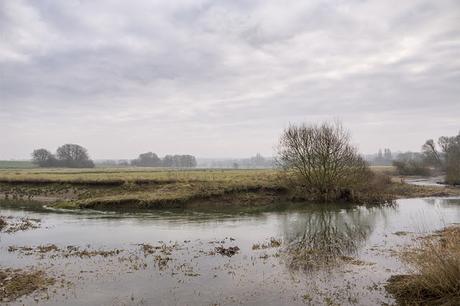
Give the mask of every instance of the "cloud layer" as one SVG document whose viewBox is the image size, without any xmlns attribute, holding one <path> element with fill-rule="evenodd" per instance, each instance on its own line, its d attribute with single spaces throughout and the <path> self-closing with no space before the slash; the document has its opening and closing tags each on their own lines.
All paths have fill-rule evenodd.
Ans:
<svg viewBox="0 0 460 306">
<path fill-rule="evenodd" d="M 34 147 L 54 149 L 60 144 L 70 142 L 85 145 L 94 158 L 129 158 L 142 151 L 152 150 L 159 153 L 190 153 L 205 157 L 246 156 L 259 152 L 271 156 L 278 135 L 291 122 L 312 122 L 342 118 L 362 152 L 372 152 L 383 146 L 403 150 L 417 150 L 425 139 L 457 133 L 460 127 L 460 2 L 455 1 L 206 1 L 38 0 L 8 0 L 0 2 L 0 129 L 0 159 L 28 157 Z"/>
</svg>

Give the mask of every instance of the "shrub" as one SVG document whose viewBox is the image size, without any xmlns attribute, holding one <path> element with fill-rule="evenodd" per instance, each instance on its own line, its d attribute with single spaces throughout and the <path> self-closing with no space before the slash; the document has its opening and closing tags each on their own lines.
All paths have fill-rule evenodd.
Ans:
<svg viewBox="0 0 460 306">
<path fill-rule="evenodd" d="M 365 186 L 372 174 L 367 164 L 358 153 L 356 148 L 350 144 L 349 133 L 343 129 L 340 123 L 324 123 L 320 125 L 292 125 L 287 128 L 282 135 L 279 143 L 277 163 L 285 171 L 286 177 L 290 179 L 291 187 L 319 200 L 352 199 L 355 192 Z"/>
<path fill-rule="evenodd" d="M 399 155 L 395 161 L 394 160 L 392 165 L 396 167 L 397 171 L 400 175 L 412 175 L 429 176 L 431 173 L 431 171 L 422 157 L 422 155 L 418 153 L 407 152 Z"/>
</svg>

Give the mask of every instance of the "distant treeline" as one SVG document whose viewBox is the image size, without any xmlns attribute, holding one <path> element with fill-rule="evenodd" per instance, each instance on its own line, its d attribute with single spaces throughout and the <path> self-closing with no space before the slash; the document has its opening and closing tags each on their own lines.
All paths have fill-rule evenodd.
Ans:
<svg viewBox="0 0 460 306">
<path fill-rule="evenodd" d="M 52 154 L 49 150 L 43 148 L 34 150 L 32 154 L 32 162 L 39 167 L 59 167 L 82 168 L 92 168 L 95 166 L 94 162 L 90 159 L 87 151 L 84 147 L 74 144 L 65 144 L 57 149 L 56 154 Z M 138 158 L 132 160 L 108 161 L 98 163 L 99 165 L 114 166 L 125 166 L 148 167 L 167 167 L 188 168 L 192 168 L 197 166 L 196 158 L 191 155 L 167 155 L 162 158 L 158 157 L 158 155 L 152 152 L 148 152 L 146 153 L 140 154 Z"/>
<path fill-rule="evenodd" d="M 380 149 L 379 150 L 377 154 L 373 154 L 365 156 L 366 161 L 368 161 L 370 165 L 377 166 L 391 166 L 393 161 L 393 155 L 390 149 L 386 148 L 384 150 Z"/>
<path fill-rule="evenodd" d="M 255 156 L 248 158 L 233 159 L 229 158 L 196 158 L 190 155 L 167 155 L 161 159 L 157 154 L 150 152 L 139 155 L 138 159 L 130 160 L 100 160 L 96 161 L 96 165 L 102 167 L 126 167 L 130 166 L 149 167 L 177 167 L 188 168 L 192 167 L 207 168 L 222 168 L 239 169 L 262 168 L 274 168 L 274 159 L 271 157 L 264 157 L 260 154 L 256 154 Z"/>
<path fill-rule="evenodd" d="M 197 166 L 196 158 L 191 155 L 167 155 L 162 158 L 158 157 L 158 155 L 152 152 L 148 152 L 146 153 L 140 154 L 138 158 L 131 161 L 131 166 L 144 167 L 166 167 L 189 168 L 193 168 Z"/>
<path fill-rule="evenodd" d="M 81 146 L 76 144 L 66 144 L 61 146 L 57 149 L 56 154 L 52 154 L 49 150 L 43 148 L 34 150 L 32 154 L 32 162 L 40 167 L 58 167 L 81 168 L 92 168 L 95 166 L 93 161 L 89 157 L 87 150 Z"/>
<path fill-rule="evenodd" d="M 260 168 L 273 168 L 275 163 L 273 157 L 264 157 L 258 153 L 254 156 L 249 158 L 231 159 L 200 159 L 198 162 L 198 166 L 201 168 L 230 168 L 237 169 Z"/>
</svg>

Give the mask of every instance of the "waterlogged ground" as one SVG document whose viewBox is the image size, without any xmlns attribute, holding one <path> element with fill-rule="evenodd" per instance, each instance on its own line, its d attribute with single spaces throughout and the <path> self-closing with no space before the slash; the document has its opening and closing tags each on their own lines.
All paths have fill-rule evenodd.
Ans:
<svg viewBox="0 0 460 306">
<path fill-rule="evenodd" d="M 395 207 L 376 208 L 348 207 L 329 205 L 285 206 L 281 205 L 262 211 L 239 213 L 228 211 L 166 211 L 147 213 L 129 213 L 71 212 L 47 210 L 24 203 L 0 203 L 0 215 L 16 230 L 0 232 L 0 269 L 22 269 L 21 271 L 43 271 L 55 280 L 47 285 L 48 290 L 40 290 L 11 302 L 4 300 L 4 304 L 85 305 L 304 305 L 354 305 L 392 304 L 393 300 L 384 290 L 385 281 L 392 275 L 406 272 L 399 261 L 397 251 L 414 243 L 416 237 L 460 221 L 460 199 L 415 199 L 399 200 Z M 30 221 L 34 226 L 21 226 Z"/>
</svg>

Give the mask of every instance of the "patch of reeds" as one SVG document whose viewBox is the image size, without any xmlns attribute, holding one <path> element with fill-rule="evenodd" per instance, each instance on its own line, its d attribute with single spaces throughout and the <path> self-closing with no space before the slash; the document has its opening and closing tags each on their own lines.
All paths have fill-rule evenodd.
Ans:
<svg viewBox="0 0 460 306">
<path fill-rule="evenodd" d="M 460 305 L 460 226 L 451 226 L 427 238 L 423 239 L 418 247 L 405 253 L 403 258 L 407 263 L 412 273 L 408 275 L 399 275 L 391 277 L 386 287 L 387 291 L 394 295 L 400 305 Z"/>
</svg>

